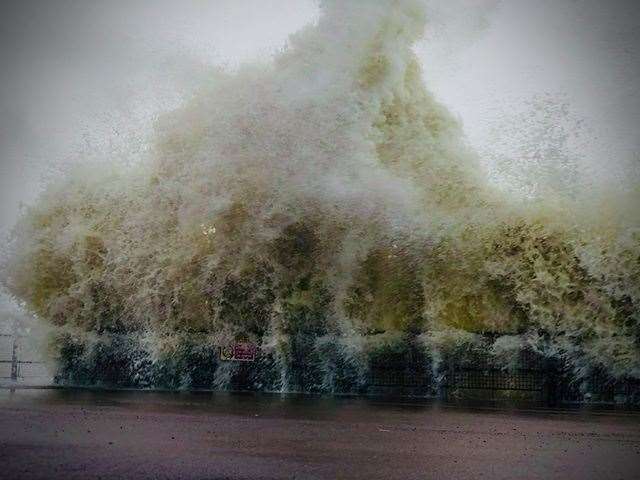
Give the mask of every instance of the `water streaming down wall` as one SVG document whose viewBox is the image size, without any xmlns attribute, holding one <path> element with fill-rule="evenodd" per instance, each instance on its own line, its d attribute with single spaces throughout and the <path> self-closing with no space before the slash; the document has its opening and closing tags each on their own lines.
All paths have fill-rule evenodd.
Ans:
<svg viewBox="0 0 640 480">
<path fill-rule="evenodd" d="M 261 346 L 259 361 L 242 374 L 253 387 L 266 390 L 364 391 L 375 366 L 405 361 L 417 367 L 390 369 L 409 377 L 442 376 L 453 360 L 482 344 L 498 368 L 511 369 L 523 351 L 563 364 L 578 380 L 603 371 L 608 379 L 640 378 L 640 225 L 637 189 L 601 190 L 570 197 L 561 192 L 529 201 L 492 190 L 474 153 L 466 144 L 459 123 L 427 92 L 412 46 L 424 29 L 426 15 L 421 1 L 326 1 L 319 22 L 291 36 L 287 46 L 269 66 L 247 65 L 234 74 L 212 73 L 210 83 L 181 109 L 164 114 L 156 126 L 154 150 L 146 163 L 123 170 L 111 168 L 72 171 L 66 180 L 50 186 L 35 205 L 28 209 L 14 231 L 10 255 L 5 259 L 3 284 L 52 329 L 50 350 L 58 363 L 60 382 L 184 388 L 196 386 L 223 388 L 233 384 L 240 366 L 218 362 L 215 346 L 245 338 Z"/>
</svg>

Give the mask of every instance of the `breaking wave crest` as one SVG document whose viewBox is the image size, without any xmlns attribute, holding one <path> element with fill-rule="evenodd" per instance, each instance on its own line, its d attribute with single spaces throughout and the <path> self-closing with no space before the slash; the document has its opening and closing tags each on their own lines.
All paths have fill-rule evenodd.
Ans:
<svg viewBox="0 0 640 480">
<path fill-rule="evenodd" d="M 61 363 L 75 350 L 104 368 L 115 368 L 114 357 L 128 360 L 130 378 L 178 367 L 185 356 L 209 355 L 206 347 L 245 338 L 259 345 L 275 365 L 262 383 L 289 390 L 293 352 L 306 348 L 305 361 L 314 362 L 320 386 L 338 382 L 361 383 L 368 355 L 408 337 L 432 360 L 488 332 L 496 338 L 491 351 L 508 363 L 505 350 L 529 347 L 546 356 L 567 361 L 580 376 L 598 367 L 614 377 L 640 377 L 640 220 L 632 205 L 640 205 L 637 190 L 582 192 L 576 196 L 550 195 L 528 200 L 493 189 L 473 151 L 466 145 L 459 122 L 426 90 L 412 45 L 422 34 L 427 16 L 421 2 L 412 0 L 323 1 L 318 22 L 291 36 L 287 45 L 269 66 L 247 65 L 232 73 L 212 73 L 209 84 L 179 110 L 164 114 L 155 127 L 153 152 L 146 163 L 126 168 L 78 169 L 63 181 L 50 185 L 36 204 L 27 210 L 15 229 L 3 276 L 5 286 L 53 329 L 51 347 Z M 223 363 L 207 382 L 224 387 L 233 367 Z"/>
</svg>

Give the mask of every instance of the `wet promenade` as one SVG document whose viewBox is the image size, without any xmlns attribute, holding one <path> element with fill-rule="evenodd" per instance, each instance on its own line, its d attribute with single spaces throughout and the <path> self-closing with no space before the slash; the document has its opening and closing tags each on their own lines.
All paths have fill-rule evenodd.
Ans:
<svg viewBox="0 0 640 480">
<path fill-rule="evenodd" d="M 45 389 L 0 390 L 0 478 L 7 479 L 273 479 L 546 479 L 638 479 L 640 474 L 640 414 L 628 412 L 532 410 L 483 407 L 469 408 L 426 403 L 401 403 L 368 399 L 198 393 L 121 392 Z"/>
</svg>

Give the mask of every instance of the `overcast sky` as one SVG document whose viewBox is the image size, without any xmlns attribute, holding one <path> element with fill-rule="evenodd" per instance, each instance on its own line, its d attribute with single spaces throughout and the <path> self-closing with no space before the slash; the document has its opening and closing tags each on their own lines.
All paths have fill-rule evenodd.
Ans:
<svg viewBox="0 0 640 480">
<path fill-rule="evenodd" d="M 42 173 L 71 159 L 108 151 L 112 156 L 131 155 L 131 142 L 142 147 L 156 113 L 177 105 L 205 76 L 210 65 L 224 65 L 229 69 L 244 61 L 266 60 L 285 43 L 288 35 L 318 17 L 317 3 L 310 0 L 17 0 L 1 2 L 0 14 L 0 234 L 5 234 L 15 221 L 20 203 L 34 200 Z M 424 65 L 426 85 L 463 121 L 470 142 L 485 156 L 515 154 L 517 142 L 497 142 L 496 132 L 537 95 L 546 94 L 567 100 L 572 116 L 582 120 L 590 140 L 581 155 L 603 166 L 635 158 L 640 120 L 640 2 L 628 0 L 432 0 L 430 10 L 430 25 L 425 39 L 415 49 Z"/>
</svg>

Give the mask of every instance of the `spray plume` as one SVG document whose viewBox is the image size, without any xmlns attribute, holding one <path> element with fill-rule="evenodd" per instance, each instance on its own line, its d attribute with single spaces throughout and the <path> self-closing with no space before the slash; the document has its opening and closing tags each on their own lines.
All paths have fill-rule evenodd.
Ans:
<svg viewBox="0 0 640 480">
<path fill-rule="evenodd" d="M 50 185 L 37 203 L 26 211 L 15 230 L 4 270 L 4 285 L 53 328 L 53 351 L 60 356 L 70 344 L 81 345 L 86 356 L 111 334 L 135 337 L 148 356 L 132 370 L 182 356 L 186 339 L 196 336 L 214 344 L 242 337 L 259 343 L 280 365 L 279 389 L 287 389 L 287 366 L 295 340 L 302 333 L 313 343 L 314 361 L 325 363 L 331 349 L 352 366 L 357 383 L 366 351 L 403 333 L 418 335 L 433 358 L 451 345 L 467 342 L 477 333 L 498 334 L 494 352 L 525 344 L 571 363 L 578 373 L 602 366 L 613 376 L 640 376 L 640 220 L 631 207 L 638 204 L 638 192 L 594 191 L 593 195 L 564 196 L 562 191 L 526 201 L 492 189 L 474 152 L 465 143 L 459 122 L 426 91 L 412 45 L 422 35 L 426 20 L 425 7 L 417 0 L 324 1 L 318 22 L 291 36 L 287 45 L 270 65 L 245 65 L 234 73 L 212 73 L 210 82 L 182 108 L 166 114 L 157 122 L 153 152 L 145 163 L 128 168 L 78 169 L 63 181 Z M 322 383 L 331 383 L 333 365 L 322 365 Z M 220 366 L 214 381 L 222 385 L 229 374 Z"/>
</svg>

